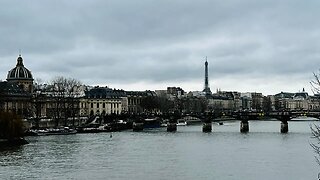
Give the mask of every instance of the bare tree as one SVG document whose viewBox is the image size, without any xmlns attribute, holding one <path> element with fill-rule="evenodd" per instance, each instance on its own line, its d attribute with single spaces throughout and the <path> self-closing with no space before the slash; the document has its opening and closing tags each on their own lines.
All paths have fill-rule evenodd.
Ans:
<svg viewBox="0 0 320 180">
<path fill-rule="evenodd" d="M 313 73 L 314 78 L 315 79 L 311 80 L 310 85 L 311 83 L 313 93 L 315 94 L 319 94 L 320 92 L 320 69 L 318 75 L 317 73 Z"/>
<path fill-rule="evenodd" d="M 312 134 L 312 137 L 316 140 L 310 143 L 311 146 L 314 150 L 316 154 L 316 156 L 315 157 L 317 162 L 320 166 L 320 125 L 316 124 L 310 126 Z M 312 90 L 314 94 L 319 94 L 320 92 L 320 79 L 319 74 L 320 76 L 320 70 L 319 73 L 313 73 L 314 77 L 314 78 L 310 83 L 312 87 Z M 320 103 L 319 101 L 318 103 Z"/>
<path fill-rule="evenodd" d="M 74 120 L 76 115 L 79 108 L 79 104 L 77 100 L 78 97 L 80 93 L 81 83 L 81 82 L 75 79 L 71 78 L 66 78 L 61 76 L 53 79 L 51 82 L 53 98 L 53 112 L 54 118 L 56 121 L 56 126 L 58 126 L 60 120 L 64 119 L 64 123 L 65 127 L 67 125 L 67 121 L 69 117 L 73 117 L 73 127 L 74 125 Z"/>
<path fill-rule="evenodd" d="M 311 146 L 314 150 L 316 154 L 316 156 L 315 157 L 317 162 L 320 166 L 320 126 L 315 124 L 311 126 L 310 126 L 312 134 L 312 137 L 315 138 L 315 141 L 309 144 L 311 145 Z"/>
</svg>

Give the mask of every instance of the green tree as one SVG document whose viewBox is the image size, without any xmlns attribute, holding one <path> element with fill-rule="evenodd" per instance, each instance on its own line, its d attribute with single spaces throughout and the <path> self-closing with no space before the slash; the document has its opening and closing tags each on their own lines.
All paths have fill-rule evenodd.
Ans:
<svg viewBox="0 0 320 180">
<path fill-rule="evenodd" d="M 0 114 L 0 139 L 6 139 L 10 141 L 23 136 L 23 123 L 21 117 L 20 117 L 15 114 L 8 112 L 1 111 Z"/>
</svg>

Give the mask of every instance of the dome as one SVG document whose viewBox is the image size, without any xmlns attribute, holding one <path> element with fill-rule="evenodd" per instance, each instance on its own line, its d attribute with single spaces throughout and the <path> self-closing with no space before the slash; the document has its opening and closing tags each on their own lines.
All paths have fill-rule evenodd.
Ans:
<svg viewBox="0 0 320 180">
<path fill-rule="evenodd" d="M 17 60 L 17 64 L 15 68 L 11 69 L 8 73 L 7 80 L 33 80 L 32 74 L 31 73 L 28 69 L 24 67 L 23 63 L 23 59 L 22 58 L 20 54 Z"/>
</svg>

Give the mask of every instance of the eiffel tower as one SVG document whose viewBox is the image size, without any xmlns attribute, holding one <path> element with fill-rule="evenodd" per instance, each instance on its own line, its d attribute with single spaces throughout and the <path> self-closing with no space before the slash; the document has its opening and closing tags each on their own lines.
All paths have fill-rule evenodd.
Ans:
<svg viewBox="0 0 320 180">
<path fill-rule="evenodd" d="M 209 86 L 208 73 L 208 63 L 207 58 L 206 56 L 205 69 L 205 83 L 203 93 L 204 91 L 206 95 L 212 95 L 212 93 Z"/>
</svg>

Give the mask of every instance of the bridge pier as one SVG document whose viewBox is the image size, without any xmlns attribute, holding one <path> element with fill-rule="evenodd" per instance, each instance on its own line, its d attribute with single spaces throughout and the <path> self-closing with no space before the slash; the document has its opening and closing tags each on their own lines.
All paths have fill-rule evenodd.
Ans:
<svg viewBox="0 0 320 180">
<path fill-rule="evenodd" d="M 143 131 L 144 127 L 144 126 L 143 122 L 133 122 L 133 131 L 137 132 L 138 131 Z"/>
<path fill-rule="evenodd" d="M 205 132 L 212 132 L 212 123 L 210 122 L 204 122 L 203 124 L 202 131 Z"/>
<path fill-rule="evenodd" d="M 168 122 L 167 125 L 167 132 L 176 132 L 177 130 L 177 123 L 175 122 Z"/>
<path fill-rule="evenodd" d="M 288 122 L 286 121 L 281 121 L 281 130 L 280 128 L 281 133 L 288 133 Z"/>
<path fill-rule="evenodd" d="M 281 125 L 280 130 L 281 133 L 288 133 L 289 128 L 288 127 L 288 122 L 292 117 L 292 116 L 290 112 L 282 112 L 277 119 L 281 121 Z"/>
<path fill-rule="evenodd" d="M 242 120 L 240 123 L 240 131 L 241 133 L 245 133 L 249 132 L 249 124 L 248 120 Z"/>
</svg>

